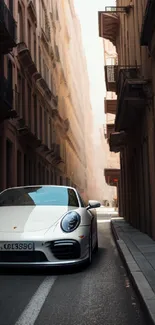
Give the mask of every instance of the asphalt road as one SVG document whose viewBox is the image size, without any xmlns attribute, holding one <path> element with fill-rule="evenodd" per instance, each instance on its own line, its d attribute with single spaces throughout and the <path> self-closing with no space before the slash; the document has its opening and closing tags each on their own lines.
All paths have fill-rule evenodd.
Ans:
<svg viewBox="0 0 155 325">
<path fill-rule="evenodd" d="M 113 240 L 110 229 L 109 216 L 99 213 L 98 218 L 99 242 L 99 253 L 94 257 L 92 266 L 86 269 L 80 270 L 67 270 L 61 273 L 56 270 L 54 273 L 45 271 L 19 271 L 13 274 L 11 271 L 4 274 L 0 273 L 0 325 L 91 325 L 142 325 L 146 324 L 145 320 L 134 292 L 129 281 Z"/>
</svg>

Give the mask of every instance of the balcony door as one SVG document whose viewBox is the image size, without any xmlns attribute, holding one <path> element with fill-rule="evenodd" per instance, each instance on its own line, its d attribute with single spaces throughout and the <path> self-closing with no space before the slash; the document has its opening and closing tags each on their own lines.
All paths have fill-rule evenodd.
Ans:
<svg viewBox="0 0 155 325">
<path fill-rule="evenodd" d="M 7 91 L 6 98 L 12 108 L 13 100 L 12 86 L 13 74 L 12 68 L 12 64 L 11 60 L 8 60 L 8 70 L 7 85 Z"/>
</svg>

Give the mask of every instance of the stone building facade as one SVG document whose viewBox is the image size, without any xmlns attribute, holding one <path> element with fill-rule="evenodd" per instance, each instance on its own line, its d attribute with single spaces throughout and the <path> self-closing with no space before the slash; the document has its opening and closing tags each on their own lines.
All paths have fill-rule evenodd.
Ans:
<svg viewBox="0 0 155 325">
<path fill-rule="evenodd" d="M 154 191 L 155 169 L 155 72 L 155 27 L 154 23 L 155 19 L 155 1 L 147 0 L 132 1 L 124 0 L 116 0 L 116 7 L 108 7 L 103 11 L 99 13 L 99 30 L 100 36 L 111 41 L 116 48 L 118 59 L 115 64 L 107 65 L 105 67 L 107 87 L 113 88 L 117 95 L 116 108 L 115 129 L 111 131 L 110 138 L 110 149 L 115 152 L 120 152 L 121 173 L 120 174 L 120 212 L 122 216 L 134 226 L 148 234 L 155 239 L 155 208 Z"/>
<path fill-rule="evenodd" d="M 89 85 L 85 61 L 82 53 L 82 45 L 80 25 L 77 20 L 72 1 L 40 0 L 1 0 L 0 5 L 0 13 L 1 17 L 0 28 L 0 153 L 0 190 L 12 186 L 34 184 L 49 184 L 72 185 L 78 188 L 81 193 L 85 192 L 87 197 L 87 165 L 89 165 L 85 147 L 85 121 L 84 110 L 91 114 L 91 107 L 89 99 Z M 80 70 L 80 81 L 78 78 Z"/>
</svg>

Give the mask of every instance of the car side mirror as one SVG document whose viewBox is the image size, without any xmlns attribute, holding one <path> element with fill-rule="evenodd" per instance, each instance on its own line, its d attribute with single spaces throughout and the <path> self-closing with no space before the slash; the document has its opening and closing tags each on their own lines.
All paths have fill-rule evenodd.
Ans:
<svg viewBox="0 0 155 325">
<path fill-rule="evenodd" d="M 98 208 L 101 206 L 100 202 L 93 200 L 89 200 L 87 208 L 87 210 Z"/>
</svg>

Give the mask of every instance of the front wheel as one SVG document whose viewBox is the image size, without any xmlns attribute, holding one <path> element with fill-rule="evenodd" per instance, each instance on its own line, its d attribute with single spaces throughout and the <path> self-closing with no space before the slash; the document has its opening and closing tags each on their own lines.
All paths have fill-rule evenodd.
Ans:
<svg viewBox="0 0 155 325">
<path fill-rule="evenodd" d="M 92 262 L 92 230 L 90 230 L 89 241 L 89 256 L 87 261 L 87 265 L 90 265 Z"/>
<path fill-rule="evenodd" d="M 98 237 L 97 235 L 96 244 L 94 248 L 94 249 L 95 254 L 98 250 Z"/>
</svg>

